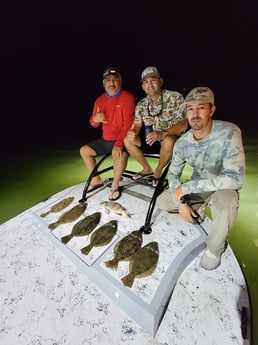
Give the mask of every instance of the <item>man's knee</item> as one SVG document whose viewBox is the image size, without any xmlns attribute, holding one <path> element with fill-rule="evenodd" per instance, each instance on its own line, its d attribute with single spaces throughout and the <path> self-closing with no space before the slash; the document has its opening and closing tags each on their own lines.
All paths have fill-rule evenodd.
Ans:
<svg viewBox="0 0 258 345">
<path fill-rule="evenodd" d="M 173 135 L 166 135 L 164 139 L 161 143 L 161 153 L 162 151 L 171 152 L 172 155 L 172 153 L 174 145 L 177 139 L 177 137 Z"/>
<path fill-rule="evenodd" d="M 126 149 L 130 148 L 133 144 L 133 141 L 129 138 L 126 136 L 124 139 L 124 145 L 126 148 Z"/>
<path fill-rule="evenodd" d="M 87 145 L 84 145 L 80 147 L 80 153 L 81 157 L 88 156 L 96 156 L 96 153 L 91 147 Z"/>
<path fill-rule="evenodd" d="M 163 142 L 164 140 L 164 144 L 174 145 L 178 137 L 175 135 L 171 135 L 167 134 L 164 139 Z"/>
<path fill-rule="evenodd" d="M 165 189 L 158 197 L 156 201 L 156 204 L 161 210 L 169 212 L 170 211 L 175 211 L 177 208 L 175 204 L 174 204 L 172 200 L 172 196 L 171 192 L 169 188 Z"/>
<path fill-rule="evenodd" d="M 84 145 L 80 147 L 80 155 L 83 156 L 85 155 L 86 149 L 86 145 Z"/>
<path fill-rule="evenodd" d="M 223 210 L 227 209 L 238 208 L 239 204 L 239 195 L 237 191 L 230 189 L 224 189 L 214 192 L 213 194 L 210 201 L 213 205 L 216 205 L 216 208 L 219 209 Z"/>
<path fill-rule="evenodd" d="M 127 148 L 129 144 L 130 141 L 129 140 L 127 136 L 124 138 L 124 146 Z"/>
<path fill-rule="evenodd" d="M 133 140 L 129 139 L 131 138 L 125 137 L 124 141 L 124 145 L 127 151 L 130 153 L 130 149 L 131 150 L 135 148 L 139 148 L 141 146 L 141 142 L 139 137 L 137 137 Z"/>
<path fill-rule="evenodd" d="M 231 228 L 235 221 L 237 217 L 239 204 L 239 195 L 237 191 L 233 190 L 226 189 L 224 190 L 220 190 L 214 193 L 213 194 L 211 198 L 209 203 L 212 211 L 213 216 L 217 217 L 218 216 L 224 215 L 227 219 L 228 224 L 228 228 Z"/>
</svg>

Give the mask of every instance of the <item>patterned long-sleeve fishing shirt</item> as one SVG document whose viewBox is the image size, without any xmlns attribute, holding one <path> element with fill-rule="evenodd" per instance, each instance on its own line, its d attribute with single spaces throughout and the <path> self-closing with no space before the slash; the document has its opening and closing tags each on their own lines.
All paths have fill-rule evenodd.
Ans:
<svg viewBox="0 0 258 345">
<path fill-rule="evenodd" d="M 195 140 L 191 130 L 182 135 L 175 143 L 172 160 L 168 172 L 168 179 L 170 190 L 173 192 L 181 183 L 180 179 L 184 168 L 186 164 L 190 165 L 193 169 L 191 178 L 182 184 L 182 190 L 184 195 L 188 194 L 214 191 L 224 189 L 229 189 L 240 190 L 243 184 L 245 173 L 245 157 L 240 127 L 232 123 L 223 121 L 213 120 L 212 128 L 208 136 L 199 141 Z"/>
</svg>

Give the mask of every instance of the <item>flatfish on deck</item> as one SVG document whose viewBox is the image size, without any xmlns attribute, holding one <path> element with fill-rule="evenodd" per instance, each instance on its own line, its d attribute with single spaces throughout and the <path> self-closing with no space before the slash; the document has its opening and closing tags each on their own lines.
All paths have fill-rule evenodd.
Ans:
<svg viewBox="0 0 258 345">
<path fill-rule="evenodd" d="M 130 218 L 131 216 L 127 210 L 119 203 L 114 201 L 104 201 L 100 203 L 100 205 L 105 212 L 109 214 L 111 212 L 121 216 L 125 216 Z"/>
<path fill-rule="evenodd" d="M 57 226 L 61 224 L 68 223 L 72 222 L 79 218 L 84 212 L 85 211 L 88 204 L 86 203 L 78 203 L 80 204 L 76 204 L 74 207 L 62 214 L 56 222 L 49 224 L 48 228 L 51 230 L 54 230 Z"/>
<path fill-rule="evenodd" d="M 150 242 L 143 247 L 138 250 L 134 258 L 130 263 L 129 268 L 129 274 L 121 278 L 121 280 L 125 286 L 132 287 L 135 278 L 137 277 L 139 278 L 148 276 L 153 273 L 156 267 L 158 262 L 159 254 L 158 243 L 156 242 Z"/>
<path fill-rule="evenodd" d="M 101 226 L 92 233 L 90 240 L 90 244 L 85 247 L 81 249 L 81 253 L 87 256 L 93 247 L 98 247 L 106 245 L 111 242 L 117 231 L 117 220 L 111 220 L 111 221 Z"/>
<path fill-rule="evenodd" d="M 140 248 L 142 244 L 142 233 L 140 230 L 136 230 L 134 231 L 133 231 L 129 234 L 121 239 L 114 247 L 114 258 L 110 260 L 104 262 L 106 266 L 106 267 L 114 269 L 117 268 L 119 261 L 124 261 L 132 259 Z"/>
<path fill-rule="evenodd" d="M 101 216 L 101 212 L 96 212 L 81 220 L 74 225 L 70 234 L 62 237 L 61 238 L 62 243 L 66 244 L 67 243 L 74 237 L 86 236 L 90 234 L 96 227 L 99 223 Z"/>
<path fill-rule="evenodd" d="M 70 197 L 66 198 L 53 205 L 47 212 L 40 214 L 41 217 L 46 217 L 48 214 L 62 211 L 62 210 L 68 206 L 73 202 L 74 198 L 75 197 Z"/>
</svg>

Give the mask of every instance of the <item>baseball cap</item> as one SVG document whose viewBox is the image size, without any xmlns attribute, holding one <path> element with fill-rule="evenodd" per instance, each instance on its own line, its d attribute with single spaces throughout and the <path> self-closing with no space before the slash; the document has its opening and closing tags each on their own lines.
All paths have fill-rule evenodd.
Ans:
<svg viewBox="0 0 258 345">
<path fill-rule="evenodd" d="M 115 67 L 108 67 L 104 70 L 103 74 L 103 78 L 104 80 L 107 76 L 111 75 L 114 75 L 118 77 L 121 77 L 120 73 L 118 71 Z"/>
<path fill-rule="evenodd" d="M 193 101 L 197 101 L 207 103 L 212 103 L 210 104 L 214 105 L 214 94 L 212 90 L 210 88 L 206 87 L 196 87 L 190 91 L 186 96 L 185 99 L 185 103 Z"/>
<path fill-rule="evenodd" d="M 153 76 L 154 77 L 160 78 L 160 74 L 158 70 L 155 66 L 149 66 L 147 67 L 146 67 L 143 71 L 141 75 L 141 83 L 144 79 L 144 78 Z"/>
</svg>

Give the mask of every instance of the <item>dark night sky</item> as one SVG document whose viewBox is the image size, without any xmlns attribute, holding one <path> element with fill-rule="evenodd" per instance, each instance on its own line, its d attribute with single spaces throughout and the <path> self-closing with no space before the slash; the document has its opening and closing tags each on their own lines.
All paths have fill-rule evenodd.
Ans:
<svg viewBox="0 0 258 345">
<path fill-rule="evenodd" d="M 256 0 L 211 2 L 205 1 L 191 2 L 183 1 L 178 4 L 168 1 L 139 1 L 130 2 L 112 1 L 90 3 L 85 1 L 80 4 L 75 1 L 67 3 L 48 2 L 9 2 L 2 11 L 1 28 L 1 75 L 0 79 L 1 103 L 0 107 L 2 136 L 1 143 L 3 151 L 11 151 L 18 142 L 20 150 L 36 150 L 45 146 L 78 146 L 97 133 L 89 129 L 88 119 L 95 99 L 102 91 L 102 70 L 109 65 L 116 65 L 122 73 L 124 88 L 129 90 L 138 98 L 143 96 L 139 82 L 140 74 L 143 68 L 149 65 L 157 65 L 165 81 L 164 87 L 182 92 L 185 87 L 187 91 L 198 85 L 208 85 L 214 90 L 217 109 L 215 117 L 236 122 L 243 130 L 244 134 L 257 133 L 252 119 L 258 114 L 255 105 L 258 72 L 257 23 L 258 5 Z"/>
</svg>

